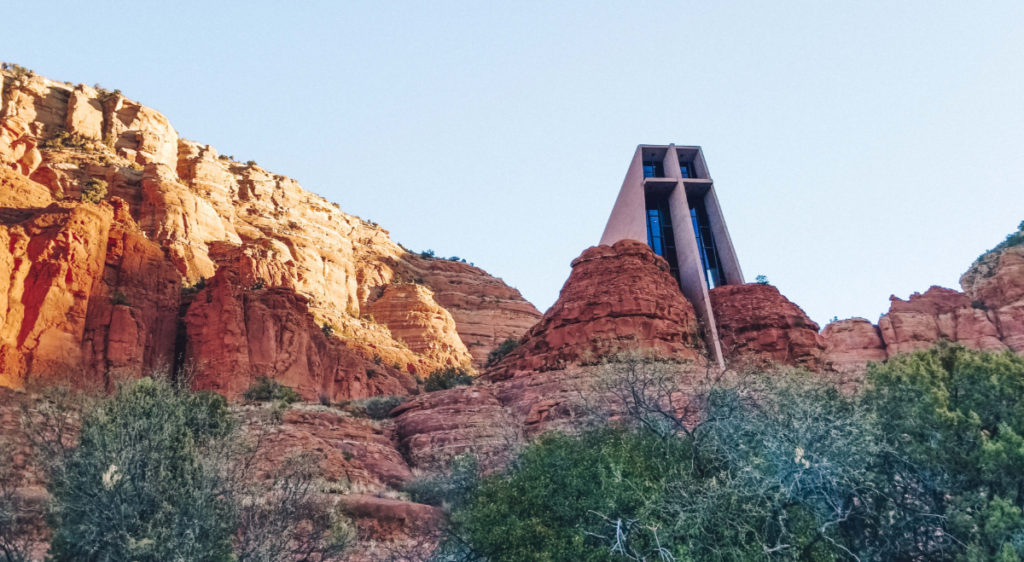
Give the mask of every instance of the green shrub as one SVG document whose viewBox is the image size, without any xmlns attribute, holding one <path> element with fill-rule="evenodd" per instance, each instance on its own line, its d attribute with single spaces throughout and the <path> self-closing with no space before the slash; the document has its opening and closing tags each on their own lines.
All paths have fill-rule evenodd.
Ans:
<svg viewBox="0 0 1024 562">
<path fill-rule="evenodd" d="M 203 289 L 206 285 L 206 277 L 200 277 L 196 283 L 190 286 L 186 285 L 183 286 L 181 291 L 183 296 L 193 295 Z"/>
<path fill-rule="evenodd" d="M 300 556 L 308 560 L 338 560 L 355 535 L 350 524 L 340 513 L 330 496 L 323 493 L 315 461 L 301 457 L 288 458 L 269 474 L 258 473 L 253 461 L 263 440 L 249 438 L 232 417 L 225 398 L 212 392 L 191 393 L 178 384 L 147 378 L 123 383 L 114 395 L 87 408 L 76 447 L 63 452 L 61 434 L 54 434 L 52 422 L 43 425 L 40 453 L 57 460 L 46 465 L 53 505 L 50 517 L 54 531 L 48 560 L 162 561 L 167 560 L 286 562 Z M 6 535 L 0 527 L 0 542 Z"/>
<path fill-rule="evenodd" d="M 92 140 L 77 133 L 71 133 L 61 130 L 52 137 L 44 140 L 39 143 L 39 147 L 43 149 L 55 150 L 66 149 L 80 151 L 88 151 L 94 148 Z"/>
<path fill-rule="evenodd" d="M 333 326 L 325 321 L 321 326 L 321 330 L 324 336 L 328 338 L 332 337 L 335 331 Z"/>
<path fill-rule="evenodd" d="M 478 483 L 480 470 L 476 458 L 467 454 L 458 456 L 451 460 L 445 471 L 420 477 L 407 482 L 402 489 L 409 494 L 411 499 L 416 502 L 445 508 L 447 510 L 462 506 L 466 498 L 475 491 Z"/>
<path fill-rule="evenodd" d="M 220 493 L 217 475 L 201 462 L 201 449 L 212 440 L 222 436 L 232 426 L 224 402 L 205 395 L 190 395 L 161 380 L 142 379 L 122 386 L 113 397 L 85 414 L 77 446 L 67 461 L 52 476 L 47 486 L 53 498 L 51 560 L 232 560 L 232 536 L 236 526 L 231 503 Z"/>
<path fill-rule="evenodd" d="M 520 345 L 521 341 L 515 338 L 508 338 L 500 343 L 498 347 L 492 350 L 488 355 L 486 365 L 488 367 L 495 365 L 508 354 L 514 350 Z"/>
<path fill-rule="evenodd" d="M 766 275 L 760 274 L 755 277 L 755 282 L 756 284 L 767 285 L 771 283 L 769 281 Z"/>
<path fill-rule="evenodd" d="M 871 385 L 867 398 L 876 409 L 883 431 L 909 461 L 923 468 L 929 476 L 929 494 L 920 507 L 948 518 L 942 530 L 966 546 L 965 559 L 997 559 L 1007 547 L 1017 556 L 1024 556 L 1024 519 L 1021 514 L 1021 500 L 1024 496 L 1024 358 L 1010 352 L 998 353 L 979 352 L 952 345 L 940 345 L 930 350 L 892 358 L 887 363 L 870 366 L 868 374 Z"/>
<path fill-rule="evenodd" d="M 127 297 L 124 293 L 119 290 L 115 290 L 110 299 L 111 304 L 116 305 L 129 305 L 130 303 Z"/>
<path fill-rule="evenodd" d="M 353 401 L 350 406 L 354 413 L 368 417 L 372 419 L 380 420 L 388 418 L 391 411 L 405 400 L 404 396 L 393 395 L 388 396 L 377 396 L 359 400 Z"/>
<path fill-rule="evenodd" d="M 449 366 L 443 369 L 437 370 L 429 374 L 424 381 L 424 389 L 428 392 L 450 389 L 459 386 L 472 384 L 474 378 L 463 368 Z"/>
<path fill-rule="evenodd" d="M 104 199 L 107 195 L 107 189 L 108 185 L 106 181 L 94 178 L 91 178 L 85 182 L 81 190 L 81 200 L 85 202 L 94 203 L 98 203 Z"/>
<path fill-rule="evenodd" d="M 847 396 L 810 373 L 794 372 L 754 373 L 706 387 L 690 388 L 701 408 L 679 423 L 672 372 L 650 374 L 634 369 L 624 373 L 619 385 L 607 385 L 612 400 L 619 400 L 619 427 L 598 427 L 574 436 L 550 434 L 530 444 L 505 470 L 459 487 L 439 475 L 410 482 L 409 493 L 421 501 L 452 506 L 452 539 L 443 544 L 444 555 L 457 559 L 468 552 L 489 560 L 914 560 L 1020 560 L 1024 553 L 1024 358 L 1011 353 L 986 353 L 945 345 L 869 367 L 867 391 Z"/>
<path fill-rule="evenodd" d="M 620 429 L 599 429 L 573 437 L 555 434 L 544 436 L 526 449 L 511 470 L 484 478 L 463 507 L 453 513 L 454 531 L 485 559 L 497 561 L 539 560 L 562 561 L 609 560 L 609 547 L 597 534 L 605 528 L 606 519 L 637 519 L 652 515 L 669 482 L 690 466 L 686 448 L 664 447 L 661 439 Z"/>
<path fill-rule="evenodd" d="M 242 395 L 246 400 L 263 402 L 272 401 L 278 401 L 289 404 L 301 401 L 302 399 L 301 395 L 293 389 L 278 382 L 266 376 L 260 376 L 256 380 Z"/>
<path fill-rule="evenodd" d="M 1 69 L 11 71 L 15 78 L 19 79 L 23 77 L 34 75 L 34 71 L 23 66 L 13 63 L 8 63 L 4 62 L 0 67 Z"/>
<path fill-rule="evenodd" d="M 1024 245 L 1024 221 L 1022 221 L 1018 227 L 1017 231 L 1011 233 L 1006 236 L 1005 240 L 1001 242 L 991 249 L 980 256 L 975 261 L 975 263 L 982 261 L 985 257 L 1002 250 L 1015 246 Z"/>
</svg>

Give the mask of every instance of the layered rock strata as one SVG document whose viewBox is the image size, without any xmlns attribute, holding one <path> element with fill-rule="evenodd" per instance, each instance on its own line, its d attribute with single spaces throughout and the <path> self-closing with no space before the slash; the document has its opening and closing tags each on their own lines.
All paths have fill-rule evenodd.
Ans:
<svg viewBox="0 0 1024 562">
<path fill-rule="evenodd" d="M 29 377 L 40 379 L 63 379 L 79 386 L 108 387 L 117 378 L 132 377 L 172 364 L 180 288 L 180 275 L 164 258 L 162 249 L 143 235 L 133 221 L 124 202 L 115 198 L 109 204 L 89 205 L 54 203 L 42 209 L 23 208 L 21 214 L 7 212 L 6 221 L 0 216 L 0 263 L 5 264 L 0 282 L 0 384 L 21 388 Z"/>
<path fill-rule="evenodd" d="M 828 345 L 828 356 L 836 365 L 853 372 L 862 371 L 866 362 L 883 360 L 897 354 L 928 348 L 940 341 L 958 343 L 974 349 L 997 351 L 1008 349 L 1019 353 L 1024 351 L 1024 222 L 1018 231 L 1009 235 L 1005 241 L 978 258 L 960 279 L 962 291 L 934 286 L 923 293 L 915 293 L 905 300 L 892 296 L 889 311 L 879 319 L 877 328 L 866 321 L 858 319 L 835 322 L 826 327 L 823 333 Z"/>
<path fill-rule="evenodd" d="M 889 355 L 910 352 L 931 347 L 937 341 L 958 342 L 975 349 L 996 350 L 1006 349 L 995 326 L 989 319 L 985 310 L 973 306 L 969 297 L 959 291 L 933 286 L 922 294 L 914 293 L 906 301 L 892 296 L 889 312 L 880 318 L 878 325 Z"/>
<path fill-rule="evenodd" d="M 279 287 L 258 287 L 239 283 L 237 276 L 227 269 L 221 269 L 193 299 L 184 318 L 187 341 L 186 355 L 196 388 L 216 391 L 230 398 L 237 398 L 260 376 L 268 377 L 295 389 L 307 400 L 323 399 L 337 401 L 383 394 L 404 394 L 415 391 L 416 383 L 406 367 L 378 364 L 353 350 L 342 340 L 327 333 L 310 312 L 306 298 L 290 290 Z"/>
<path fill-rule="evenodd" d="M 30 277 L 27 294 L 14 273 L 4 294 L 0 359 L 6 367 L 0 384 L 18 385 L 28 376 L 50 376 L 66 366 L 84 380 L 101 380 L 158 367 L 173 368 L 175 346 L 189 351 L 176 359 L 198 365 L 227 365 L 232 368 L 219 376 L 211 367 L 200 373 L 203 384 L 235 393 L 244 382 L 265 373 L 300 384 L 305 394 L 324 392 L 339 399 L 407 388 L 410 377 L 451 365 L 482 367 L 488 353 L 507 337 L 518 337 L 541 316 L 517 291 L 469 264 L 420 257 L 399 247 L 381 227 L 345 213 L 291 179 L 219 154 L 212 147 L 181 138 L 162 114 L 111 91 L 56 82 L 21 70 L 3 70 L 0 103 L 0 160 L 5 203 L 0 213 L 11 272 L 33 260 L 43 260 L 51 270 L 46 279 Z M 108 198 L 119 197 L 122 217 L 116 220 L 100 205 L 79 202 L 85 186 L 104 181 Z M 168 329 L 164 314 L 183 314 L 193 302 L 205 303 L 179 331 Z M 198 287 L 220 276 L 214 289 L 179 307 L 181 287 Z M 261 346 L 271 341 L 291 355 L 270 362 Z M 153 296 L 154 286 L 174 277 L 175 289 Z M 231 322 L 222 334 L 195 319 Z M 316 333 L 322 330 L 325 337 L 344 341 L 324 347 Z M 38 214 L 56 200 L 64 211 Z M 300 332 L 286 337 L 272 330 L 298 328 Z M 324 350 L 340 346 L 348 351 L 339 355 Z M 317 329 L 298 319 L 310 314 Z M 63 282 L 57 278 L 68 270 L 76 273 Z M 233 310 L 211 311 L 213 302 Z M 365 372 L 369 378 L 337 379 Z M 39 315 L 18 313 L 23 306 Z M 243 294 L 258 286 L 264 293 Z M 89 283 L 102 276 L 103 286 Z"/>
<path fill-rule="evenodd" d="M 830 323 L 822 330 L 822 336 L 826 344 L 825 356 L 828 363 L 839 373 L 859 373 L 867 362 L 883 362 L 888 358 L 885 343 L 877 326 L 862 318 L 851 318 Z"/>
<path fill-rule="evenodd" d="M 1017 231 L 1009 236 L 1005 242 L 980 257 L 960 279 L 960 283 L 965 293 L 971 301 L 972 307 L 983 309 L 996 328 L 1001 342 L 1010 349 L 1016 352 L 1024 352 L 1024 221 Z"/>
<path fill-rule="evenodd" d="M 727 285 L 714 288 L 709 293 L 711 303 L 724 354 L 733 361 L 764 360 L 785 364 L 802 366 L 814 370 L 822 370 L 825 342 L 819 334 L 819 326 L 809 319 L 803 310 L 783 296 L 773 285 L 755 284 Z"/>
<path fill-rule="evenodd" d="M 631 240 L 622 240 L 611 246 L 598 246 L 587 249 L 572 262 L 572 271 L 557 300 L 540 321 L 527 332 L 521 344 L 485 374 L 492 380 L 502 380 L 516 375 L 563 368 L 568 365 L 592 361 L 611 354 L 642 348 L 651 352 L 684 360 L 701 360 L 702 350 L 694 308 L 681 293 L 669 272 L 668 263 L 643 243 Z"/>
</svg>

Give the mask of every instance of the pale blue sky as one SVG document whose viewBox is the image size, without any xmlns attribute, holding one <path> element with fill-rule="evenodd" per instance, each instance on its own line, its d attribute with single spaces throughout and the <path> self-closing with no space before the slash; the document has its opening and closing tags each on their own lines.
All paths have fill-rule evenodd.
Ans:
<svg viewBox="0 0 1024 562">
<path fill-rule="evenodd" d="M 904 298 L 933 284 L 956 287 L 959 274 L 1024 219 L 1024 1 L 993 2 L 364 2 L 191 2 L 4 2 L 0 56 L 55 79 L 102 84 L 164 112 L 182 135 L 299 180 L 306 188 L 339 203 L 343 210 L 380 223 L 404 246 L 466 257 L 519 289 L 542 310 L 553 303 L 575 256 L 598 240 L 636 144 L 702 144 L 746 277 L 764 274 L 817 321 L 857 315 L 876 320 L 893 293 Z"/>
</svg>

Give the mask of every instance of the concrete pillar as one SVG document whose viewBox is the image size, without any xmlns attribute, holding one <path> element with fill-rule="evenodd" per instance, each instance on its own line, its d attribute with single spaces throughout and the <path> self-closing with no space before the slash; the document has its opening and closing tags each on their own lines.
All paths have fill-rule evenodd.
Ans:
<svg viewBox="0 0 1024 562">
<path fill-rule="evenodd" d="M 707 211 L 712 232 L 724 275 L 726 284 L 744 284 L 744 278 L 725 222 L 724 217 L 713 186 L 711 186 L 704 198 L 705 207 Z"/>
<path fill-rule="evenodd" d="M 698 149 L 693 161 L 694 175 L 696 178 L 707 179 L 711 179 L 704 159 L 702 150 Z"/>
<path fill-rule="evenodd" d="M 682 177 L 681 167 L 679 163 L 679 155 L 674 144 L 668 146 L 663 162 L 663 166 L 666 177 L 681 179 Z"/>
<path fill-rule="evenodd" d="M 628 169 L 623 183 L 600 241 L 601 245 L 610 245 L 620 240 L 629 239 L 647 243 L 646 204 L 643 183 L 642 156 L 642 148 L 638 148 Z"/>
<path fill-rule="evenodd" d="M 690 215 L 690 209 L 684 186 L 680 182 L 669 196 L 669 211 L 671 215 L 682 293 L 693 305 L 704 328 L 705 343 L 709 353 L 709 360 L 715 362 L 720 366 L 724 366 L 724 360 L 711 305 L 699 250 Z M 680 171 L 677 161 L 676 172 Z"/>
</svg>

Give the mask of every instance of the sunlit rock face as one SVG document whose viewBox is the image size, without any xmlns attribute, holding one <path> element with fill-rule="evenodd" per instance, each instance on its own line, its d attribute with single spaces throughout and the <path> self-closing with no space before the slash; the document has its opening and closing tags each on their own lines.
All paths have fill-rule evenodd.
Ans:
<svg viewBox="0 0 1024 562">
<path fill-rule="evenodd" d="M 5 265 L 0 281 L 0 365 L 0 384 L 20 388 L 31 378 L 103 388 L 120 378 L 135 377 L 169 363 L 173 360 L 181 277 L 167 260 L 161 248 L 142 234 L 128 212 L 126 203 L 116 198 L 100 204 L 53 203 L 44 208 L 30 207 L 13 210 L 7 197 L 5 217 L 0 217 L 0 262 Z"/>
<path fill-rule="evenodd" d="M 92 384 L 190 364 L 204 387 L 221 389 L 233 397 L 256 376 L 280 377 L 299 386 L 307 398 L 322 394 L 339 399 L 410 390 L 413 378 L 447 366 L 482 367 L 488 353 L 505 339 L 520 337 L 541 315 L 514 289 L 470 264 L 422 258 L 399 247 L 381 227 L 345 213 L 289 178 L 221 155 L 212 147 L 180 138 L 164 115 L 114 92 L 56 82 L 24 71 L 3 70 L 0 104 L 0 164 L 3 168 L 0 219 L 3 300 L 0 304 L 0 385 L 21 386 L 26 379 L 64 376 Z M 96 204 L 80 200 L 100 180 L 107 191 Z"/>
<path fill-rule="evenodd" d="M 880 318 L 879 327 L 888 352 L 892 355 L 924 349 L 941 340 L 961 343 L 971 348 L 991 350 L 1001 350 L 1007 348 L 1000 340 L 998 331 L 983 309 L 972 307 L 970 298 L 959 291 L 933 286 L 923 293 L 914 293 L 905 301 L 892 296 L 889 312 Z"/>
<path fill-rule="evenodd" d="M 1024 222 L 1021 228 L 1008 239 L 1009 244 L 1002 245 L 980 257 L 960 279 L 961 286 L 975 308 L 981 307 L 997 329 L 1000 339 L 1004 345 L 1017 352 L 1024 352 Z"/>
</svg>

